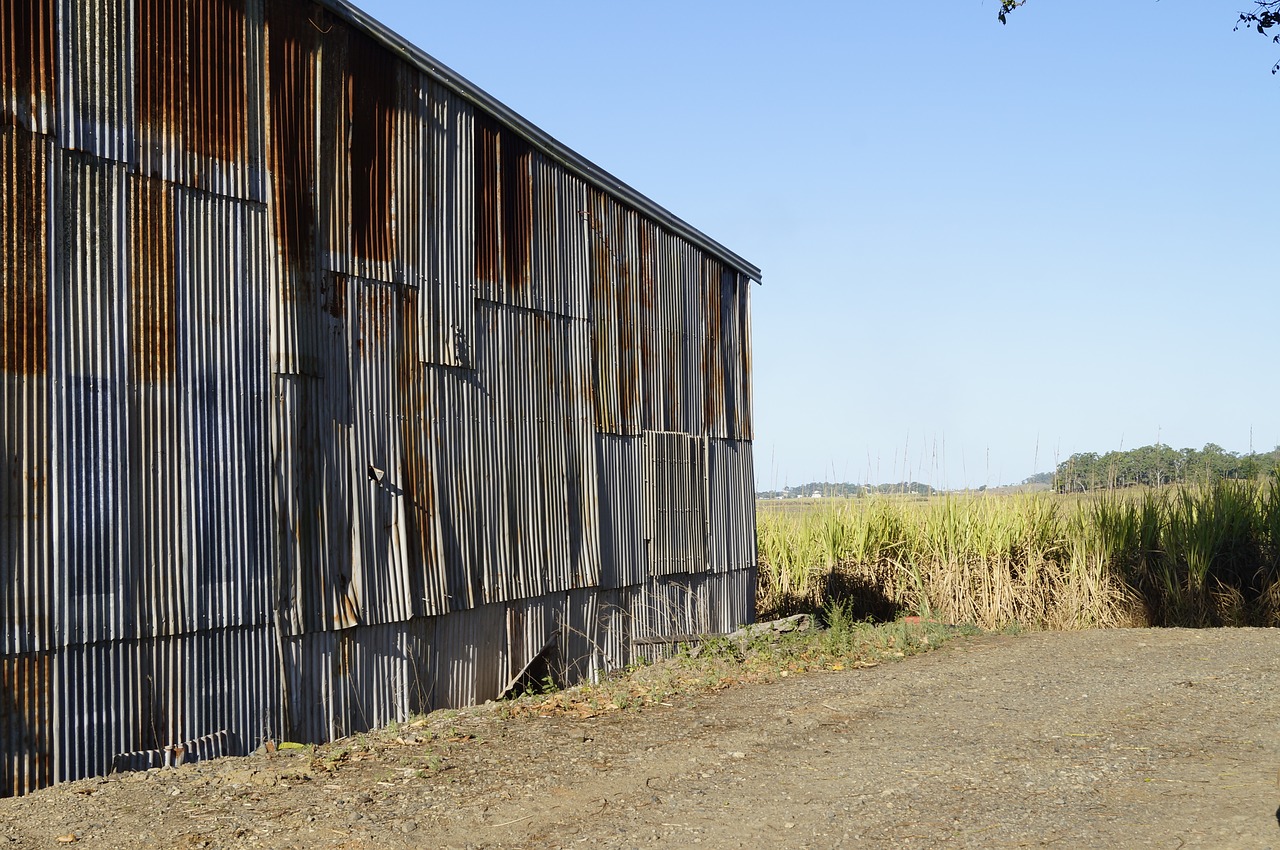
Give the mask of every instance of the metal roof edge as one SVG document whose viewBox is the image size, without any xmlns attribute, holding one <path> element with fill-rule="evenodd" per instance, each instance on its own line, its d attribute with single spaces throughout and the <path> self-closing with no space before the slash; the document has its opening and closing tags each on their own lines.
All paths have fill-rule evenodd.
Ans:
<svg viewBox="0 0 1280 850">
<path fill-rule="evenodd" d="M 759 268 L 554 138 L 483 90 L 365 12 L 344 0 L 315 0 L 321 5 L 363 30 L 401 57 L 460 95 L 488 111 L 542 152 L 552 157 L 578 176 L 626 202 L 700 248 L 713 254 L 732 268 L 752 280 L 762 283 L 762 274 Z"/>
</svg>

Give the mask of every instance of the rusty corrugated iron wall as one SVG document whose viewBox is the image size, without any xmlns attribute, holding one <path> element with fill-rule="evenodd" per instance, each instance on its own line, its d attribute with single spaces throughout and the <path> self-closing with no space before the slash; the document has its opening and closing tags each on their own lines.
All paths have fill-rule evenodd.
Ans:
<svg viewBox="0 0 1280 850">
<path fill-rule="evenodd" d="M 343 3 L 296 0 L 0 0 L 0 720 L 0 796 L 76 777 L 253 749 L 267 738 L 324 740 L 417 712 L 499 696 L 537 658 L 568 682 L 662 651 L 667 637 L 731 629 L 751 618 L 756 559 L 751 448 L 749 284 L 759 271 L 616 181 Z"/>
</svg>

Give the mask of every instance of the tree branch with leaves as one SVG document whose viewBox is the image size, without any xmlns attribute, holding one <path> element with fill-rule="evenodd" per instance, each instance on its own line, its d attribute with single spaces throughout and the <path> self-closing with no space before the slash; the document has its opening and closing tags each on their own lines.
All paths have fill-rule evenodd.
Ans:
<svg viewBox="0 0 1280 850">
<path fill-rule="evenodd" d="M 1242 26 L 1255 29 L 1259 34 L 1271 37 L 1273 44 L 1280 44 L 1280 32 L 1274 35 L 1270 34 L 1271 29 L 1280 25 L 1280 0 L 1256 0 L 1254 12 L 1241 12 L 1235 29 L 1239 30 Z M 1276 62 L 1271 71 L 1273 75 L 1280 71 L 1280 62 Z"/>
<path fill-rule="evenodd" d="M 1280 44 L 1280 29 L 1273 35 L 1272 29 L 1280 27 L 1280 0 L 1255 0 L 1255 7 L 1252 11 L 1240 13 L 1234 29 L 1238 31 L 1240 28 L 1255 29 L 1259 34 L 1270 37 L 1273 43 Z M 1007 24 L 1007 18 L 1010 13 L 1026 4 L 1027 0 L 1000 0 L 998 18 L 1001 24 Z M 1280 73 L 1280 61 L 1272 66 L 1272 74 Z"/>
<path fill-rule="evenodd" d="M 1007 24 L 1007 15 L 1015 9 L 1024 5 L 1027 0 L 1001 0 L 1001 7 L 998 13 L 998 18 L 1001 24 Z"/>
</svg>

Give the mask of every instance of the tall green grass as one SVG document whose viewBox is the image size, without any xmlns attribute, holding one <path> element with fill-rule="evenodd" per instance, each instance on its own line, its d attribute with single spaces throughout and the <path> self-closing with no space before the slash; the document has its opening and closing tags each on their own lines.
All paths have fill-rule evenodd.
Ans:
<svg viewBox="0 0 1280 850">
<path fill-rule="evenodd" d="M 1142 625 L 1277 625 L 1280 620 L 1280 488 L 1275 481 L 1224 481 L 1208 485 L 1108 493 L 1096 496 L 1020 495 L 950 495 L 922 501 L 877 497 L 825 502 L 803 512 L 761 509 L 758 514 L 761 567 L 757 609 L 763 618 L 845 601 L 873 617 L 907 612 L 995 629 L 1013 625 L 1069 629 Z"/>
</svg>

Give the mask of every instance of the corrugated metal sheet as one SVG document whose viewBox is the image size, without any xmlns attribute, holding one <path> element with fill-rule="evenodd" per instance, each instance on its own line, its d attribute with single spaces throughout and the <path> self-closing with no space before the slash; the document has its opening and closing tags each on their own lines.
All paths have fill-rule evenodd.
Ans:
<svg viewBox="0 0 1280 850">
<path fill-rule="evenodd" d="M 715 574 L 710 573 L 656 577 L 641 585 L 627 589 L 623 609 L 630 625 L 631 654 L 651 660 L 669 655 L 672 649 L 693 636 L 727 633 L 752 620 L 754 605 L 755 571 L 751 569 Z"/>
<path fill-rule="evenodd" d="M 755 558 L 750 444 L 749 279 L 754 269 L 532 129 L 504 108 L 409 54 L 387 50 L 388 37 L 343 4 L 280 0 L 0 1 L 0 744 L 0 795 L 108 770 L 247 751 L 266 738 L 326 739 L 420 711 L 495 697 L 523 676 L 589 677 L 655 651 L 663 636 L 730 628 L 749 617 Z"/>
<path fill-rule="evenodd" d="M 677 573 L 699 573 L 707 568 L 707 464 L 705 439 L 680 433 L 645 432 L 643 448 L 645 537 L 647 542 L 647 561 L 651 575 L 662 576 Z"/>
<path fill-rule="evenodd" d="M 489 545 L 484 586 L 489 601 L 540 597 L 546 593 L 596 585 L 600 576 L 596 456 L 589 416 L 590 387 L 583 384 L 573 364 L 585 351 L 586 323 L 556 315 L 483 303 L 478 307 L 480 332 L 478 365 L 488 414 L 478 425 L 488 439 L 488 452 L 480 483 L 489 506 L 486 534 Z"/>
<path fill-rule="evenodd" d="M 738 571 L 752 569 L 756 566 L 756 540 L 754 470 L 751 443 L 742 441 L 708 440 L 706 446 L 706 520 L 708 569 L 715 572 Z"/>
<path fill-rule="evenodd" d="M 0 31 L 5 34 L 0 40 L 0 125 L 12 125 L 39 134 L 52 134 L 57 83 L 55 0 L 3 0 L 0 4 Z"/>
<path fill-rule="evenodd" d="M 420 301 L 420 324 L 423 329 L 419 352 L 423 362 L 468 369 L 473 367 L 476 330 L 474 304 L 478 285 L 475 274 L 476 236 L 473 225 L 474 195 L 465 189 L 471 182 L 474 166 L 474 114 L 469 104 L 447 88 L 434 81 L 427 86 L 430 110 L 431 204 L 425 208 L 430 214 L 432 239 L 425 257 L 426 273 L 422 291 L 432 298 Z M 406 212 L 408 221 L 415 220 Z"/>
<path fill-rule="evenodd" d="M 0 478 L 0 623 L 3 654 L 37 652 L 52 647 L 54 586 L 50 484 L 52 419 L 49 408 L 49 300 L 51 204 L 50 189 L 53 156 L 48 141 L 19 129 L 0 130 L 0 312 Z"/>
<path fill-rule="evenodd" d="M 265 219 L 263 208 L 229 198 L 207 195 L 149 178 L 129 180 L 129 308 L 130 392 L 118 394 L 117 411 L 126 420 L 128 466 L 118 471 L 128 479 L 128 527 L 136 625 L 128 634 L 176 634 L 190 629 L 269 622 L 269 507 L 266 372 L 261 343 L 266 338 Z"/>
<path fill-rule="evenodd" d="M 562 681 L 568 683 L 596 680 L 599 675 L 608 670 L 618 669 L 627 662 L 609 664 L 602 649 L 602 631 L 601 598 L 604 594 L 595 587 L 571 591 L 567 595 L 561 635 L 560 654 Z"/>
<path fill-rule="evenodd" d="M 531 296 L 524 306 L 581 319 L 589 319 L 590 299 L 590 243 L 587 211 L 587 187 L 579 178 L 566 172 L 554 162 L 543 155 L 535 153 L 532 158 L 534 203 L 533 273 L 527 290 Z"/>
<path fill-rule="evenodd" d="M 127 176 L 124 168 L 112 161 L 70 153 L 62 155 L 56 183 L 60 254 L 51 312 L 53 355 L 58 376 L 52 405 L 55 466 L 52 491 L 56 501 L 56 572 L 64 590 L 57 600 L 60 643 L 108 640 L 132 633 L 135 606 L 129 556 L 129 367 L 126 344 L 130 315 L 125 267 L 118 259 L 125 254 Z"/>
<path fill-rule="evenodd" d="M 148 770 L 152 768 L 167 768 L 225 756 L 230 753 L 230 735 L 223 731 L 192 740 L 174 744 L 168 744 L 161 748 L 119 754 L 114 758 L 112 768 L 113 772 Z"/>
<path fill-rule="evenodd" d="M 52 667 L 52 654 L 48 652 L 34 652 L 13 656 L 0 656 L 0 796 L 12 796 L 47 786 L 55 780 L 53 720 L 55 714 Z"/>
<path fill-rule="evenodd" d="M 472 119 L 469 105 L 426 76 L 400 67 L 399 107 L 394 116 L 395 147 L 392 155 L 393 191 L 398 276 L 417 289 L 418 358 L 426 363 L 472 369 L 474 362 L 476 280 L 473 231 L 463 223 L 470 220 L 470 192 L 447 191 L 472 175 Z"/>
<path fill-rule="evenodd" d="M 146 175 L 208 191 L 250 200 L 262 200 L 263 90 L 262 8 L 260 0 L 133 0 L 135 45 L 133 70 L 138 169 Z"/>
<path fill-rule="evenodd" d="M 416 591 L 415 602 L 427 613 L 442 613 L 471 608 L 483 603 L 484 513 L 479 479 L 481 467 L 481 435 L 474 423 L 478 420 L 483 398 L 475 380 L 461 379 L 455 371 L 429 365 L 421 371 L 407 396 L 408 414 L 404 422 L 406 455 L 406 491 L 413 507 L 410 545 L 413 558 L 423 567 L 421 589 Z"/>
<path fill-rule="evenodd" d="M 512 692 L 518 689 L 521 677 L 525 677 L 527 687 L 545 687 L 549 684 L 561 684 L 564 680 L 564 664 L 562 654 L 566 643 L 567 607 L 568 599 L 567 594 L 555 594 L 536 599 L 514 601 L 507 605 L 507 669 L 502 692 Z"/>
<path fill-rule="evenodd" d="M 436 627 L 435 618 L 417 618 L 406 622 L 303 634 L 287 640 L 286 653 L 288 675 L 286 679 L 289 736 L 292 740 L 323 741 L 369 729 L 432 708 L 428 671 L 432 669 Z"/>
<path fill-rule="evenodd" d="M 58 139 L 62 147 L 87 153 L 103 159 L 132 164 L 137 161 L 135 122 L 135 61 L 136 18 L 132 2 L 101 3 L 96 0 L 63 0 L 57 4 L 58 28 L 56 65 L 62 70 L 58 77 Z"/>
<path fill-rule="evenodd" d="M 433 708 L 454 707 L 473 704 L 497 697 L 505 684 L 510 665 L 507 653 L 506 604 L 496 603 L 450 614 L 438 620 L 433 656 L 434 685 L 431 702 Z"/>
<path fill-rule="evenodd" d="M 749 332 L 749 281 L 627 209 L 601 193 L 593 192 L 588 217 L 591 238 L 592 326 L 596 426 L 604 433 L 638 435 L 642 430 L 682 432 L 724 439 L 751 439 Z"/>
<path fill-rule="evenodd" d="M 632 593 L 627 589 L 601 590 L 596 596 L 597 623 L 594 630 L 596 637 L 593 649 L 593 658 L 597 659 L 593 665 L 593 672 L 619 669 L 644 656 L 633 649 L 632 638 L 634 619 L 632 612 Z"/>
<path fill-rule="evenodd" d="M 188 634 L 67 646 L 56 655 L 52 726 L 56 740 L 55 779 L 61 781 L 110 772 L 122 755 L 156 750 L 218 735 L 225 743 L 224 754 L 247 753 L 275 734 L 281 725 L 279 661 L 273 630 L 269 625 L 200 631 Z"/>
<path fill-rule="evenodd" d="M 640 290 L 636 261 L 638 216 L 599 191 L 591 191 L 586 214 L 590 231 L 593 358 L 595 376 L 596 426 L 602 432 L 624 435 L 637 435 L 642 428 L 639 332 L 640 308 Z"/>
<path fill-rule="evenodd" d="M 646 540 L 644 446 L 641 438 L 600 434 L 596 436 L 598 465 L 600 471 L 599 512 L 602 563 L 601 588 L 616 588 L 642 583 L 648 576 Z"/>
</svg>

